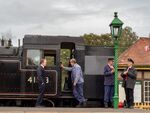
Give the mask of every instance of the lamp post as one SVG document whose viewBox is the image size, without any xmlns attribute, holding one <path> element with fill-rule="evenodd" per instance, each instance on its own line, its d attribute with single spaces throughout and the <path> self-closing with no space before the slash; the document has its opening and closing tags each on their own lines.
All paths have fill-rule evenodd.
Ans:
<svg viewBox="0 0 150 113">
<path fill-rule="evenodd" d="M 118 96 L 118 39 L 119 39 L 121 35 L 123 22 L 118 18 L 117 13 L 116 11 L 114 14 L 114 18 L 110 25 L 111 35 L 113 39 L 114 43 L 115 54 L 114 63 L 115 70 L 114 83 L 114 91 L 113 104 L 114 108 L 118 108 L 119 97 Z"/>
</svg>

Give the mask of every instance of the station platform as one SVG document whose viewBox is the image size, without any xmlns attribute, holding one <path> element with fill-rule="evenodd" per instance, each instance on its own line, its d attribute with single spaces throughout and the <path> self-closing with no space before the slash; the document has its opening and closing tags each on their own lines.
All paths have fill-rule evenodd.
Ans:
<svg viewBox="0 0 150 113">
<path fill-rule="evenodd" d="M 133 109 L 123 109 L 125 108 L 120 109 L 104 108 L 46 108 L 48 107 L 44 108 L 46 107 L 41 108 L 31 107 L 0 107 L 0 113 L 139 113 L 137 112 L 142 113 L 150 113 L 150 110 Z"/>
</svg>

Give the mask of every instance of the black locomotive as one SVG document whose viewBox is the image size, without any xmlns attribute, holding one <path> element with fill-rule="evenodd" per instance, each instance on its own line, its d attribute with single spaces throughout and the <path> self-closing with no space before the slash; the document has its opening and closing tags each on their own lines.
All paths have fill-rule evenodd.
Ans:
<svg viewBox="0 0 150 113">
<path fill-rule="evenodd" d="M 107 57 L 114 57 L 114 52 L 112 47 L 88 46 L 85 45 L 83 38 L 79 37 L 57 36 L 53 36 L 31 35 L 25 35 L 23 39 L 23 45 L 18 47 L 7 47 L 1 46 L 0 49 L 0 102 L 1 106 L 4 105 L 11 105 L 26 106 L 31 104 L 31 106 L 34 104 L 38 94 L 38 85 L 36 77 L 37 77 L 36 73 L 36 69 L 39 64 L 40 59 L 44 57 L 48 60 L 48 64 L 46 68 L 48 75 L 46 79 L 46 89 L 45 102 L 49 106 L 73 106 L 75 101 L 72 95 L 69 79 L 70 77 L 70 73 L 66 73 L 66 76 L 62 71 L 60 67 L 60 63 L 62 60 L 62 51 L 64 50 L 68 51 L 69 55 L 68 54 L 68 59 L 74 57 L 81 66 L 84 73 L 85 83 L 84 88 L 84 92 L 85 96 L 88 100 L 88 103 L 94 105 L 98 105 L 103 102 L 103 78 L 104 80 L 103 73 L 103 68 L 107 61 Z"/>
</svg>

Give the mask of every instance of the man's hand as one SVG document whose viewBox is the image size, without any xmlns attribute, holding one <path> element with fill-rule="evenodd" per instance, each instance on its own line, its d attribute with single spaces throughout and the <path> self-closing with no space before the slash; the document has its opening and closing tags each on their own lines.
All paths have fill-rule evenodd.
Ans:
<svg viewBox="0 0 150 113">
<path fill-rule="evenodd" d="M 74 88 L 76 85 L 75 81 L 73 84 Z"/>
<path fill-rule="evenodd" d="M 112 73 L 116 72 L 115 71 L 114 68 L 111 72 Z"/>
<path fill-rule="evenodd" d="M 129 71 L 124 71 L 126 72 L 122 73 L 126 75 L 128 72 Z"/>
<path fill-rule="evenodd" d="M 110 66 L 111 70 L 111 73 L 114 73 L 115 71 L 114 67 L 112 66 Z"/>
<path fill-rule="evenodd" d="M 65 65 L 61 64 L 61 68 L 64 68 L 64 66 Z"/>
<path fill-rule="evenodd" d="M 44 85 L 44 82 L 42 82 L 42 85 Z"/>
<path fill-rule="evenodd" d="M 113 70 L 114 70 L 114 67 L 112 66 L 109 67 Z"/>
</svg>

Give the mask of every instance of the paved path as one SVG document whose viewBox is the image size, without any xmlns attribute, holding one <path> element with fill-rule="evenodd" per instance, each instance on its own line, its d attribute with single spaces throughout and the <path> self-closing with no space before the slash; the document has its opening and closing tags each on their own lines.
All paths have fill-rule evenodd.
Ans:
<svg viewBox="0 0 150 113">
<path fill-rule="evenodd" d="M 150 110 L 146 110 L 134 109 L 115 109 L 107 108 L 109 109 L 99 108 L 42 108 L 26 107 L 0 107 L 0 113 L 73 113 L 71 112 L 76 113 L 109 113 L 107 112 L 112 113 L 116 113 L 114 112 L 121 113 L 138 113 L 136 112 L 143 113 L 150 113 Z"/>
</svg>

